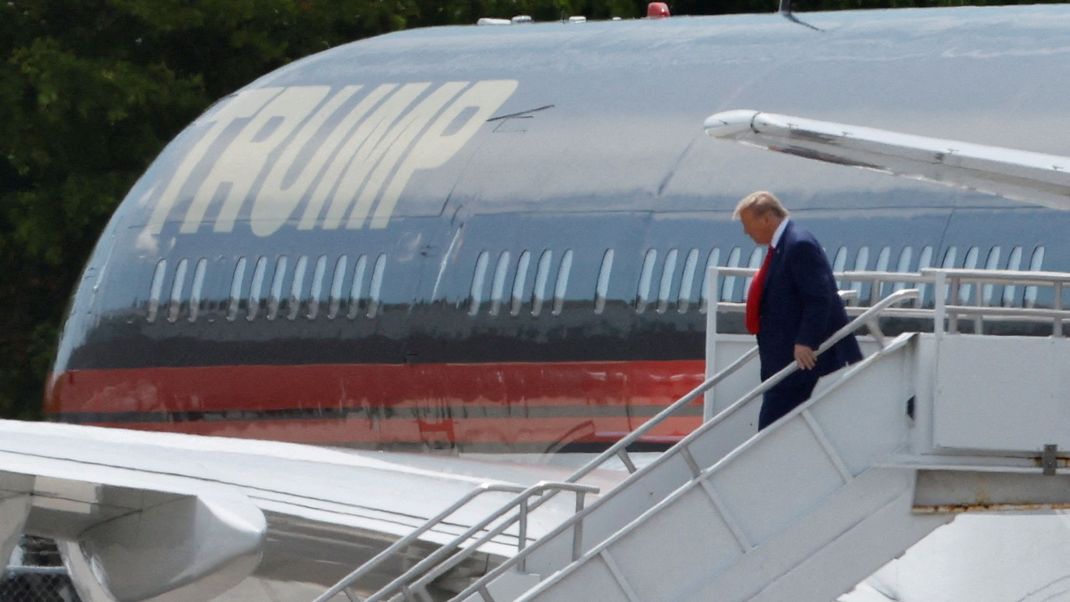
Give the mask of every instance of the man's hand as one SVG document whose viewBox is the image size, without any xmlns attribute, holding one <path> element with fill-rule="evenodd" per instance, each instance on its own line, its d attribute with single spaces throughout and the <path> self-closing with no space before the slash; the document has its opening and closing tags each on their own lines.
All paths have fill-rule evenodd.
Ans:
<svg viewBox="0 0 1070 602">
<path fill-rule="evenodd" d="M 796 362 L 801 369 L 808 370 L 813 369 L 816 364 L 816 355 L 813 349 L 804 345 L 796 344 L 794 347 L 794 357 Z"/>
</svg>

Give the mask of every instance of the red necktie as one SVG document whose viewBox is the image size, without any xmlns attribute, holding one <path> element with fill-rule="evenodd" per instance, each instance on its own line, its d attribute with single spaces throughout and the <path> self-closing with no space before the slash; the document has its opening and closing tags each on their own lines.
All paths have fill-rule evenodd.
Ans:
<svg viewBox="0 0 1070 602">
<path fill-rule="evenodd" d="M 752 334 L 758 334 L 760 327 L 760 305 L 767 271 L 773 252 L 773 247 L 770 246 L 767 250 L 764 260 L 759 270 L 754 277 L 748 290 L 745 315 L 745 325 L 748 331 Z"/>
</svg>

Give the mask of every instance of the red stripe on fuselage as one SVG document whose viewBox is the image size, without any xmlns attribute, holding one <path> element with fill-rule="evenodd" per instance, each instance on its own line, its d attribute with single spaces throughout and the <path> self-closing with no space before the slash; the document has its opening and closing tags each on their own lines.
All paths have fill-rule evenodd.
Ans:
<svg viewBox="0 0 1070 602">
<path fill-rule="evenodd" d="M 488 445 L 497 448 L 554 448 L 571 443 L 605 443 L 642 424 L 648 417 L 702 382 L 702 360 L 679 361 L 586 362 L 465 364 L 225 366 L 69 371 L 54 379 L 45 410 L 55 418 L 115 427 L 377 448 L 408 445 L 453 446 Z M 650 433 L 651 440 L 664 441 L 680 438 L 700 423 L 695 408 L 689 416 L 671 419 Z"/>
</svg>

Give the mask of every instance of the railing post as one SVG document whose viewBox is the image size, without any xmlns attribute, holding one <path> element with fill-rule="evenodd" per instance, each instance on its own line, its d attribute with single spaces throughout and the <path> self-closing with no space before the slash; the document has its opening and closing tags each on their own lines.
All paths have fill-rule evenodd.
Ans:
<svg viewBox="0 0 1070 602">
<path fill-rule="evenodd" d="M 945 291 L 945 312 L 948 299 L 951 305 L 960 305 L 960 290 L 961 282 L 960 278 L 953 275 L 950 279 L 950 285 Z M 958 312 L 952 311 L 949 316 L 947 331 L 950 333 L 958 333 Z"/>
<path fill-rule="evenodd" d="M 947 278 L 947 273 L 940 271 L 934 273 L 934 333 L 938 338 L 945 333 L 945 321 L 947 313 L 946 308 Z"/>
<path fill-rule="evenodd" d="M 582 552 L 583 528 L 583 517 L 576 519 L 574 528 L 572 557 L 573 561 L 577 560 Z M 575 514 L 578 515 L 584 509 L 585 497 L 585 492 L 581 491 L 576 491 L 576 501 Z"/>
<path fill-rule="evenodd" d="M 631 460 L 626 447 L 620 449 L 617 453 L 618 457 L 624 465 L 630 474 L 636 472 L 637 468 Z"/>
<path fill-rule="evenodd" d="M 1063 293 L 1063 282 L 1059 281 L 1054 284 L 1054 291 L 1053 308 L 1061 311 L 1063 307 L 1062 297 Z M 1057 315 L 1054 319 L 1053 330 L 1053 337 L 1063 337 L 1063 318 Z"/>
<path fill-rule="evenodd" d="M 716 373 L 715 362 L 718 336 L 717 331 L 717 317 L 720 294 L 718 287 L 719 273 L 717 266 L 713 266 L 706 273 L 708 295 L 707 299 L 706 332 L 705 378 L 709 378 Z M 716 413 L 716 400 L 715 395 L 716 387 L 712 387 L 704 393 L 703 422 L 710 420 Z"/>
<path fill-rule="evenodd" d="M 575 522 L 573 526 L 573 536 L 572 555 L 571 557 L 572 561 L 577 561 L 582 551 L 583 527 L 583 520 L 581 519 Z"/>
<path fill-rule="evenodd" d="M 528 504 L 528 497 L 526 496 L 520 501 L 519 512 L 519 526 L 518 549 L 518 553 L 524 550 L 526 546 L 527 532 Z M 519 563 L 519 570 L 525 573 L 525 564 L 526 556 L 521 556 Z"/>
</svg>

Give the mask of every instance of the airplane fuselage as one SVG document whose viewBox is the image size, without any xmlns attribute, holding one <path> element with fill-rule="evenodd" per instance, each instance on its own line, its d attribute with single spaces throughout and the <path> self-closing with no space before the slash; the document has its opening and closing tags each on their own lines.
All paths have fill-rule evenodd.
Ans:
<svg viewBox="0 0 1070 602">
<path fill-rule="evenodd" d="M 423 447 L 499 451 L 551 451 L 592 448 L 617 439 L 702 380 L 706 309 L 720 299 L 742 299 L 742 279 L 708 292 L 703 279 L 708 266 L 758 266 L 762 256 L 730 216 L 738 199 L 754 189 L 775 189 L 801 225 L 818 235 L 836 269 L 914 271 L 928 266 L 1070 270 L 1069 214 L 969 192 L 959 192 L 712 141 L 703 136 L 702 119 L 716 110 L 751 108 L 1070 156 L 1065 101 L 1070 83 L 1070 9 L 1054 7 L 853 12 L 804 15 L 814 29 L 771 15 L 489 28 L 455 27 L 396 33 L 335 48 L 269 74 L 214 106 L 168 146 L 119 207 L 89 262 L 72 303 L 45 406 L 51 418 L 62 421 L 377 448 Z M 1031 290 L 980 290 L 986 305 L 1051 305 L 1052 299 Z M 677 439 L 699 423 L 701 406 L 659 428 L 651 444 Z M 738 316 L 724 316 L 726 329 L 741 332 Z"/>
</svg>

